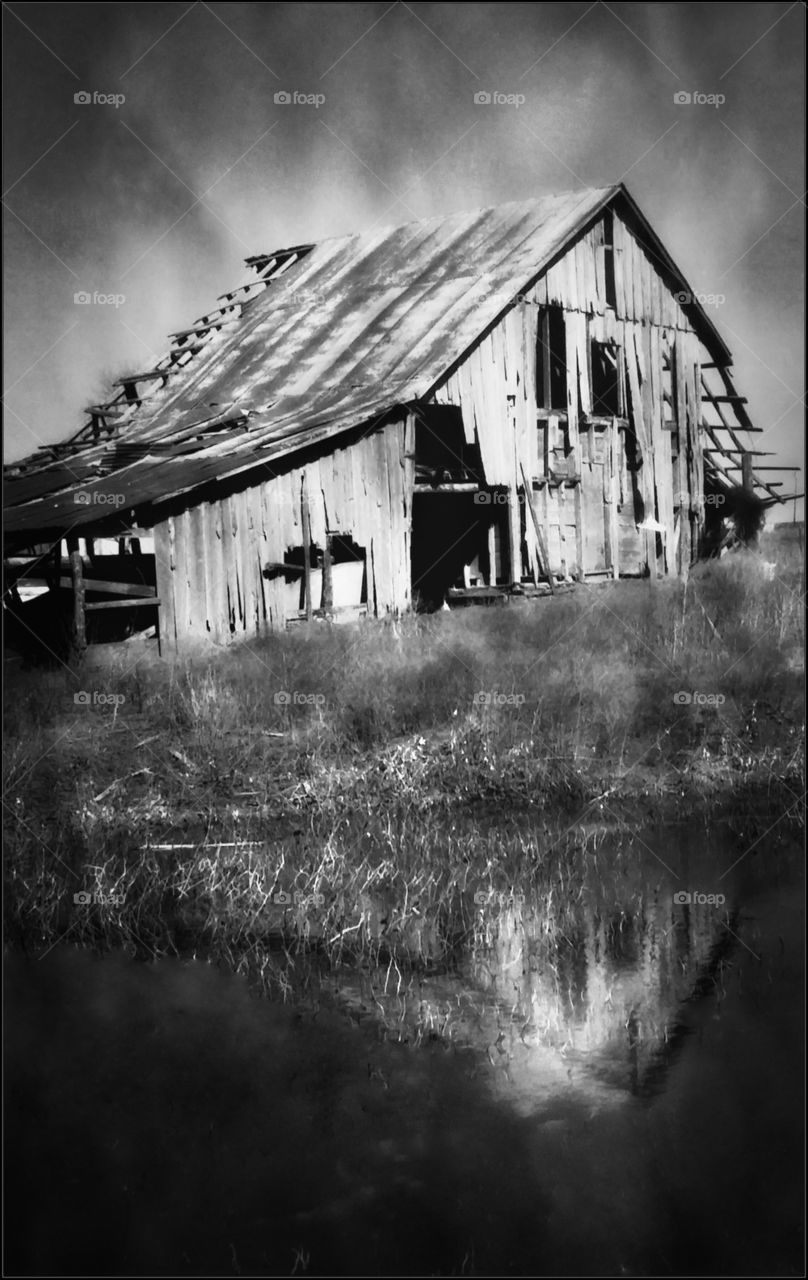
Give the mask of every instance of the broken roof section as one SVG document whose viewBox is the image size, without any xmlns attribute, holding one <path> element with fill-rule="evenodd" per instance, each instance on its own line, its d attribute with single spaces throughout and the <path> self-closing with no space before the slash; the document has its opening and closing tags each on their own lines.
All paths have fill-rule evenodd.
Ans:
<svg viewBox="0 0 808 1280">
<path fill-rule="evenodd" d="M 381 418 L 396 407 L 423 400 L 515 300 L 610 203 L 629 222 L 673 290 L 694 295 L 623 186 L 546 197 L 303 245 L 246 260 L 259 276 L 220 297 L 219 306 L 173 337 L 174 345 L 156 367 L 125 377 L 113 401 L 88 408 L 89 423 L 66 443 L 41 450 L 5 471 L 6 533 L 46 532 L 93 523 L 111 500 L 127 512 L 276 460 L 299 448 Z M 684 308 L 717 366 L 730 363 L 729 350 L 696 300 Z"/>
</svg>

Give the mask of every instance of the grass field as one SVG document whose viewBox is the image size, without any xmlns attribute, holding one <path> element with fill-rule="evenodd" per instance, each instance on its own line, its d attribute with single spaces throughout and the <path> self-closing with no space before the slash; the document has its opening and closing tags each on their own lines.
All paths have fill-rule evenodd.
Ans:
<svg viewBox="0 0 808 1280">
<path fill-rule="evenodd" d="M 576 891 L 582 870 L 572 833 L 598 817 L 629 826 L 699 805 L 708 812 L 734 806 L 795 818 L 803 785 L 803 614 L 801 565 L 781 563 L 772 572 L 758 556 L 738 555 L 698 567 L 687 582 L 624 582 L 578 589 L 558 599 L 331 628 L 319 625 L 174 663 L 118 657 L 77 671 L 17 671 L 6 690 L 6 920 L 9 939 L 39 949 L 61 937 L 97 947 L 124 945 L 144 954 L 213 950 L 238 967 L 246 955 L 268 984 L 284 985 L 283 950 L 437 964 L 473 933 L 473 887 L 508 893 L 527 879 L 557 901 Z M 275 902 L 280 892 L 303 895 L 308 907 Z M 518 828 L 506 826 L 511 813 L 527 818 Z"/>
</svg>

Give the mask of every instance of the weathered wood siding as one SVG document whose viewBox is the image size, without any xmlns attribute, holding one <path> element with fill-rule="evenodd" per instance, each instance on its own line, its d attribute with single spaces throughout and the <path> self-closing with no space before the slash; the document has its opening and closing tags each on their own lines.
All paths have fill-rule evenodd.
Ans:
<svg viewBox="0 0 808 1280">
<path fill-rule="evenodd" d="M 284 628 L 288 619 L 300 617 L 300 578 L 264 577 L 266 564 L 283 562 L 291 549 L 303 547 L 301 496 L 305 482 L 310 512 L 312 543 L 323 549 L 328 532 L 350 536 L 366 553 L 368 613 L 400 612 L 410 605 L 410 544 L 413 479 L 414 429 L 410 420 L 390 424 L 329 455 L 215 501 L 199 503 L 154 527 L 158 593 L 162 602 L 162 630 L 169 642 L 204 637 L 220 642 Z"/>
<path fill-rule="evenodd" d="M 436 403 L 460 406 L 468 442 L 478 441 L 486 483 L 522 489 L 521 468 L 538 483 L 532 498 L 545 534 L 552 569 L 569 573 L 671 573 L 685 569 L 695 551 L 703 518 L 703 471 L 700 387 L 701 344 L 677 298 L 656 269 L 653 259 L 616 214 L 613 221 L 614 307 L 608 307 L 603 222 L 581 236 L 468 355 L 434 393 Z M 548 484 L 564 415 L 537 410 L 536 349 L 540 310 L 547 305 L 559 305 L 565 312 L 567 389 L 566 422 L 576 483 Z M 630 443 L 637 462 L 631 473 L 625 427 L 615 424 L 596 431 L 580 419 L 592 415 L 591 342 L 616 343 L 624 359 L 625 413 L 637 440 Z M 538 551 L 531 520 L 522 529 L 530 573 L 536 575 Z M 663 399 L 663 362 L 670 363 L 673 405 Z M 664 527 L 664 536 L 636 528 L 648 516 Z"/>
<path fill-rule="evenodd" d="M 507 489 L 510 507 L 498 534 L 484 534 L 483 560 L 504 565 L 513 582 L 525 574 L 542 579 L 539 541 L 525 501 L 523 471 L 553 571 L 579 576 L 682 572 L 696 554 L 703 518 L 703 469 L 700 380 L 701 343 L 677 297 L 628 227 L 613 213 L 611 248 L 602 219 L 578 238 L 436 388 L 434 403 L 460 407 L 467 443 L 478 445 L 485 484 Z M 301 499 L 304 485 L 308 496 L 312 543 L 323 549 L 328 532 L 350 536 L 366 553 L 368 613 L 403 611 L 411 604 L 411 547 L 415 433 L 409 417 L 311 462 L 217 500 L 193 505 L 155 527 L 157 578 L 164 634 L 179 641 L 196 635 L 221 641 L 279 628 L 300 615 L 301 580 L 281 573 L 267 578 L 262 570 L 303 546 Z M 566 406 L 540 407 L 537 392 L 537 336 L 542 309 L 557 305 L 564 310 Z M 606 418 L 593 413 L 592 342 L 609 345 L 619 354 L 620 414 Z M 662 532 L 637 527 L 650 518 Z"/>
</svg>

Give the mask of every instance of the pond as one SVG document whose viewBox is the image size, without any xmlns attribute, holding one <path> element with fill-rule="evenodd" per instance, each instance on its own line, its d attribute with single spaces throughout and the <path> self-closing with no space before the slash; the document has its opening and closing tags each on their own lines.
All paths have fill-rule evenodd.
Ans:
<svg viewBox="0 0 808 1280">
<path fill-rule="evenodd" d="M 137 962 L 116 951 L 99 957 L 64 944 L 41 956 L 6 955 L 6 1272 L 25 1275 L 796 1274 L 802 1271 L 803 948 L 801 848 L 778 827 L 756 841 L 725 825 L 680 824 L 619 837 L 607 830 L 585 842 L 586 887 L 565 903 L 539 902 L 528 884 L 502 902 L 481 895 L 469 943 L 443 971 L 403 972 L 397 963 L 323 971 L 305 999 L 282 1004 L 256 996 L 245 978 L 196 958 Z"/>
</svg>

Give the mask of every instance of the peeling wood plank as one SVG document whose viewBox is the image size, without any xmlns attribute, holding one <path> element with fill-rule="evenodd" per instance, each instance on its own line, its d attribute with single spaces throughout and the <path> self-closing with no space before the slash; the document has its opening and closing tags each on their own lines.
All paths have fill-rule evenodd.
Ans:
<svg viewBox="0 0 808 1280">
<path fill-rule="evenodd" d="M 155 553 L 156 587 L 157 596 L 162 600 L 163 606 L 158 621 L 161 638 L 173 648 L 177 645 L 177 635 L 174 596 L 174 585 L 175 575 L 171 568 L 172 552 L 169 533 L 169 522 L 165 521 L 155 526 L 153 530 Z"/>
</svg>

